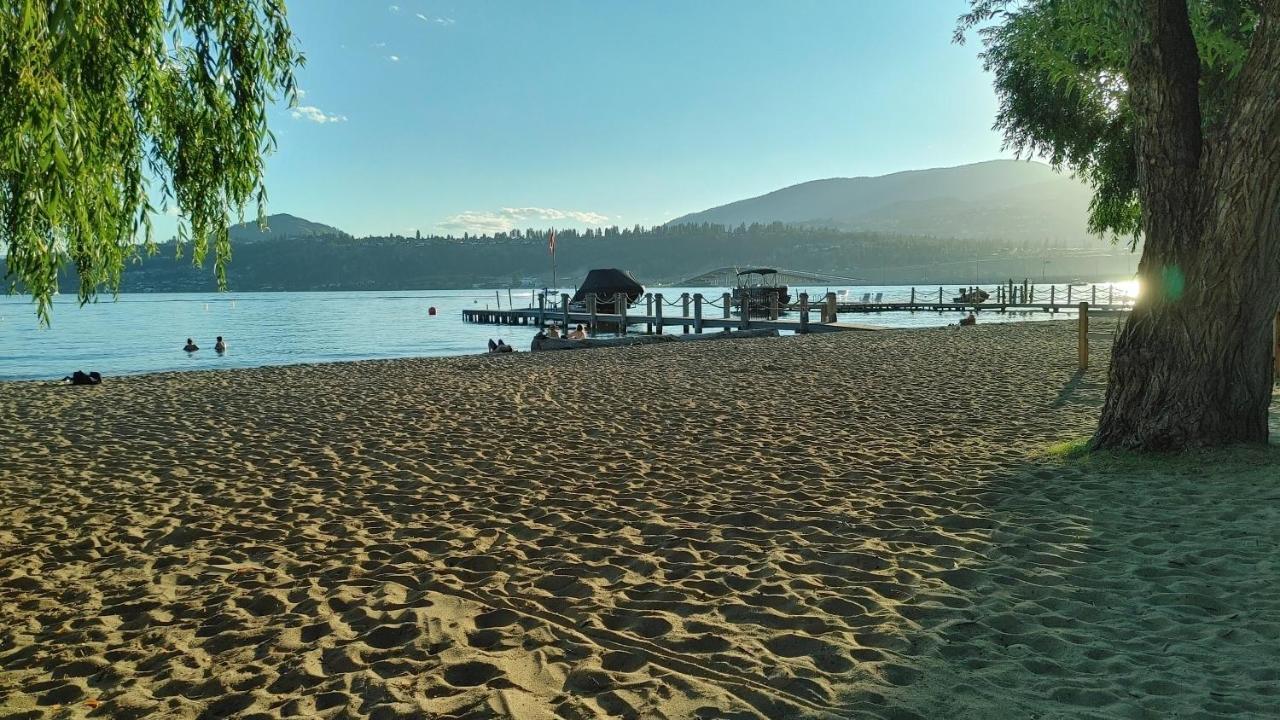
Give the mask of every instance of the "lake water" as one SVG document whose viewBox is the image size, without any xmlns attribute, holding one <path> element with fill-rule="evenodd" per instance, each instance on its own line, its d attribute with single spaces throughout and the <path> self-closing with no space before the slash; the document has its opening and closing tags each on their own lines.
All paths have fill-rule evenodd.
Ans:
<svg viewBox="0 0 1280 720">
<path fill-rule="evenodd" d="M 97 370 L 105 376 L 176 370 L 199 370 L 364 359 L 455 355 L 483 353 L 490 338 L 501 338 L 519 350 L 526 349 L 537 329 L 532 326 L 496 326 L 465 323 L 460 316 L 464 308 L 508 307 L 508 290 L 435 291 L 195 294 L 191 293 L 125 294 L 80 307 L 74 297 L 58 297 L 53 308 L 51 327 L 40 328 L 29 298 L 0 296 L 0 380 L 58 379 L 76 370 Z M 954 324 L 959 313 L 892 313 L 842 315 L 840 319 L 892 327 L 918 327 Z M 797 288 L 792 292 L 809 291 L 814 298 L 830 290 L 846 290 L 848 300 L 860 299 L 864 293 L 884 293 L 886 300 L 907 300 L 909 287 L 880 286 L 840 288 Z M 983 312 L 981 322 L 1040 320 L 1071 317 L 1063 314 Z M 717 297 L 722 289 L 651 288 L 671 300 L 686 291 Z M 531 306 L 532 291 L 511 291 L 511 300 L 517 308 Z M 212 350 L 217 335 L 226 337 L 229 348 L 221 357 Z M 181 350 L 187 337 L 193 338 L 202 350 L 188 354 Z M 1116 298 L 1133 285 L 1116 284 Z M 1060 285 L 1056 297 L 1065 299 L 1065 285 Z M 944 293 L 949 300 L 956 288 L 948 287 Z M 1036 289 L 1047 298 L 1048 285 Z M 679 314 L 677 308 L 667 308 L 667 315 Z"/>
</svg>

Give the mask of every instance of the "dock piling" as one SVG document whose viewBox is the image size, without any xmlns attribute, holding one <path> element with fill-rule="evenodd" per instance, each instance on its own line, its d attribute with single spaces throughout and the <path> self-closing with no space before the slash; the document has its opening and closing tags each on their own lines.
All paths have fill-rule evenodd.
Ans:
<svg viewBox="0 0 1280 720">
<path fill-rule="evenodd" d="M 751 302 L 748 294 L 744 292 L 741 296 L 740 303 L 740 328 L 745 331 L 749 326 L 749 314 Z"/>
<path fill-rule="evenodd" d="M 730 293 L 727 292 L 722 294 L 722 300 L 723 320 L 729 320 L 731 316 L 732 298 Z M 727 322 L 723 328 L 723 332 L 731 332 Z"/>
<path fill-rule="evenodd" d="M 663 304 L 664 306 L 663 295 L 657 292 L 654 296 L 655 315 L 654 313 L 655 327 L 655 332 L 659 335 L 663 334 Z"/>
<path fill-rule="evenodd" d="M 694 333 L 699 334 L 703 333 L 702 312 L 703 295 L 697 292 L 694 296 Z"/>
<path fill-rule="evenodd" d="M 570 296 L 566 293 L 561 293 L 561 305 L 563 320 L 563 327 L 567 332 L 570 322 L 570 311 L 569 307 L 570 301 Z"/>
<path fill-rule="evenodd" d="M 690 315 L 690 296 L 688 292 L 684 292 L 681 296 L 682 306 L 682 316 L 686 321 L 686 322 L 682 324 L 682 334 L 688 334 L 690 329 L 689 323 L 687 321 Z"/>
<path fill-rule="evenodd" d="M 588 311 L 590 316 L 589 321 L 589 328 L 590 336 L 595 337 L 598 329 L 598 322 L 597 307 L 598 299 L 596 293 L 591 293 L 587 295 Z"/>
<path fill-rule="evenodd" d="M 538 303 L 539 307 L 538 320 L 539 327 L 545 326 L 545 313 L 546 295 L 545 291 L 539 294 L 539 299 Z"/>
<path fill-rule="evenodd" d="M 618 334 L 625 336 L 627 333 L 627 312 L 628 296 L 624 292 L 615 293 L 615 312 L 619 317 L 619 321 Z"/>
<path fill-rule="evenodd" d="M 653 325 L 651 319 L 653 315 L 653 293 L 645 293 L 646 305 L 646 334 L 653 334 Z"/>
<path fill-rule="evenodd" d="M 807 333 L 809 320 L 809 301 L 808 294 L 803 292 L 799 294 L 800 320 L 800 333 Z"/>
<path fill-rule="evenodd" d="M 828 291 L 826 295 L 826 318 L 825 322 L 832 323 L 837 322 L 837 315 L 836 292 Z"/>
<path fill-rule="evenodd" d="M 779 318 L 779 299 L 777 291 L 770 293 L 770 320 L 775 321 Z"/>
</svg>

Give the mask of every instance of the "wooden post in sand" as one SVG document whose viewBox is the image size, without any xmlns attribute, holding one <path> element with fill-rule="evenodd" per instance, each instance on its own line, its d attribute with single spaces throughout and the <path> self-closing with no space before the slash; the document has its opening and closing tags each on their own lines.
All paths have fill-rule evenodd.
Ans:
<svg viewBox="0 0 1280 720">
<path fill-rule="evenodd" d="M 663 334 L 663 297 L 661 293 L 655 293 L 654 298 L 655 313 L 654 317 L 655 325 L 655 333 L 659 335 Z"/>
<path fill-rule="evenodd" d="M 740 306 L 740 328 L 744 330 L 748 329 L 749 325 L 749 314 L 751 302 L 749 295 L 747 293 L 743 293 L 741 297 Z"/>
<path fill-rule="evenodd" d="M 653 329 L 652 319 L 653 313 L 653 300 L 652 293 L 645 293 L 646 303 L 646 334 L 653 334 Z"/>
<path fill-rule="evenodd" d="M 566 330 L 568 329 L 570 321 L 569 309 L 570 297 L 567 293 L 561 293 L 561 304 L 563 321 L 563 325 Z"/>
<path fill-rule="evenodd" d="M 1088 335 L 1089 333 L 1089 320 L 1088 315 L 1089 303 L 1082 301 L 1079 305 L 1078 338 L 1078 364 L 1081 371 L 1088 369 L 1089 343 Z"/>
<path fill-rule="evenodd" d="M 770 320 L 775 321 L 779 318 L 779 299 L 777 291 L 770 293 Z"/>
<path fill-rule="evenodd" d="M 723 319 L 727 320 L 731 318 L 732 297 L 730 293 L 727 292 L 722 294 L 722 301 Z M 732 330 L 726 322 L 722 332 L 729 332 Z"/>
<path fill-rule="evenodd" d="M 598 301 L 596 293 L 591 293 L 587 295 L 588 311 L 590 316 L 589 323 L 589 331 L 592 338 L 596 335 L 598 325 L 597 306 Z"/>
<path fill-rule="evenodd" d="M 1280 378 L 1280 310 L 1278 310 L 1274 321 L 1273 340 L 1273 383 L 1276 378 Z"/>
<path fill-rule="evenodd" d="M 627 310 L 628 296 L 624 293 L 620 292 L 615 294 L 615 312 L 619 317 L 619 322 L 618 333 L 621 335 L 627 335 Z"/>
<path fill-rule="evenodd" d="M 1072 304 L 1072 285 L 1068 282 L 1067 289 L 1067 295 L 1066 304 L 1068 305 Z"/>
<path fill-rule="evenodd" d="M 694 333 L 699 334 L 703 333 L 702 312 L 703 295 L 697 292 L 694 296 Z"/>
<path fill-rule="evenodd" d="M 799 299 L 799 310 L 800 314 L 799 327 L 799 333 L 807 333 L 809 320 L 809 299 L 807 293 L 800 293 L 798 297 Z"/>
<path fill-rule="evenodd" d="M 682 334 L 688 334 L 690 329 L 689 323 L 687 321 L 690 315 L 690 296 L 688 292 L 684 292 L 681 297 L 682 305 L 682 317 L 687 320 L 682 325 Z"/>
<path fill-rule="evenodd" d="M 1049 300 L 1050 306 L 1052 312 L 1056 312 L 1056 285 L 1051 285 L 1050 292 Z"/>
<path fill-rule="evenodd" d="M 831 323 L 835 323 L 837 320 L 837 307 L 836 292 L 829 291 L 826 295 L 826 313 L 827 317 L 826 322 Z"/>
</svg>

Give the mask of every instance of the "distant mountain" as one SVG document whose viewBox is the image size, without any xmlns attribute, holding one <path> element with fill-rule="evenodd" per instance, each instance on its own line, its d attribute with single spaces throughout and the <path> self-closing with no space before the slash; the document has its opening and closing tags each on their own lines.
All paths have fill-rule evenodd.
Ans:
<svg viewBox="0 0 1280 720">
<path fill-rule="evenodd" d="M 256 221 L 251 221 L 231 226 L 229 230 L 232 243 L 251 243 L 259 241 L 292 238 L 336 236 L 346 236 L 347 234 L 336 228 L 285 213 L 266 216 L 266 227 L 260 229 Z"/>
<path fill-rule="evenodd" d="M 777 222 L 834 228 L 851 231 L 885 232 L 912 235 L 1024 242 L 1090 240 L 1085 223 L 1092 190 L 1082 182 L 1038 162 L 997 160 L 954 167 L 901 172 L 877 177 L 837 178 L 806 182 L 759 196 L 676 218 L 667 224 L 708 223 L 728 225 Z"/>
</svg>

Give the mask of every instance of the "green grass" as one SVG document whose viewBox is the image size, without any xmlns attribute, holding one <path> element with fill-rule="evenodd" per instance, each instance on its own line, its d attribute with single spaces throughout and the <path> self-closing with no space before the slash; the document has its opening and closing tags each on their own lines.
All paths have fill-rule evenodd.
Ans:
<svg viewBox="0 0 1280 720">
<path fill-rule="evenodd" d="M 1048 456 L 1063 460 L 1067 460 L 1079 458 L 1088 453 L 1088 444 L 1091 439 L 1087 436 L 1071 440 L 1064 441 L 1048 446 L 1045 451 Z"/>
</svg>

